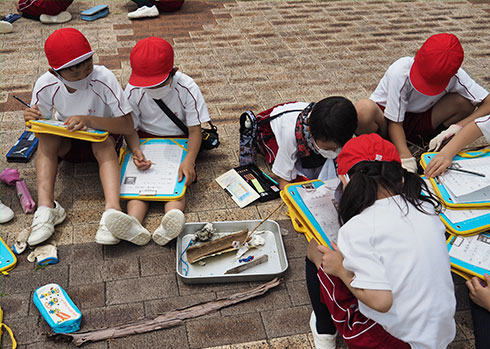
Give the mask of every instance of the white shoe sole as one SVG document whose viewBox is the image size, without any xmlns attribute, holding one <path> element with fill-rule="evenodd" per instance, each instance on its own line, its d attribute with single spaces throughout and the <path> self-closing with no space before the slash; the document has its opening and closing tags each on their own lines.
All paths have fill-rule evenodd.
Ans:
<svg viewBox="0 0 490 349">
<path fill-rule="evenodd" d="M 152 236 L 153 240 L 158 244 L 164 246 L 175 238 L 180 234 L 184 227 L 185 223 L 185 217 L 183 213 L 179 210 L 175 209 L 168 212 L 163 218 L 160 225 L 155 231 Z"/>
<path fill-rule="evenodd" d="M 58 14 L 59 15 L 53 16 L 42 14 L 40 17 L 40 22 L 41 22 L 45 24 L 59 24 L 68 22 L 72 19 L 72 15 L 68 12 L 67 11 L 63 11 Z"/>
<path fill-rule="evenodd" d="M 117 238 L 123 240 L 128 241 L 137 245 L 146 245 L 151 239 L 151 234 L 139 224 L 135 218 L 125 214 L 119 211 L 115 211 L 108 213 L 105 219 L 105 224 L 108 230 Z"/>
</svg>

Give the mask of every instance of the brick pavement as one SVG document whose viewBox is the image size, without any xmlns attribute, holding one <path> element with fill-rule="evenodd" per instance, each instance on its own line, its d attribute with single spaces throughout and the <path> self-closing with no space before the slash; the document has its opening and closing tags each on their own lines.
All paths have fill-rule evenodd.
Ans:
<svg viewBox="0 0 490 349">
<path fill-rule="evenodd" d="M 214 182 L 214 178 L 237 164 L 238 142 L 238 114 L 247 109 L 258 111 L 287 100 L 318 100 L 329 95 L 344 95 L 354 100 L 368 96 L 390 63 L 403 55 L 412 55 L 429 34 L 450 31 L 460 38 L 465 50 L 464 68 L 477 81 L 489 90 L 490 52 L 488 23 L 482 21 L 490 12 L 488 1 L 429 2 L 363 1 L 313 2 L 291 1 L 236 2 L 188 1 L 180 12 L 161 15 L 156 19 L 129 22 L 125 15 L 135 7 L 130 1 L 108 0 L 111 15 L 91 23 L 80 21 L 79 12 L 96 4 L 96 0 L 76 1 L 69 9 L 75 19 L 64 25 L 46 26 L 23 18 L 14 23 L 14 33 L 1 36 L 0 45 L 0 152 L 5 154 L 24 129 L 21 105 L 12 99 L 14 93 L 28 100 L 35 80 L 48 67 L 42 48 L 45 39 L 55 28 L 71 26 L 81 30 L 87 37 L 96 53 L 95 61 L 109 66 L 124 87 L 129 77 L 129 52 L 138 40 L 148 35 L 158 35 L 172 42 L 176 52 L 176 66 L 196 80 L 204 95 L 213 119 L 220 129 L 223 145 L 216 150 L 202 155 L 198 161 L 199 182 L 191 187 L 186 216 L 188 221 L 262 219 L 276 206 L 275 202 L 238 209 Z M 95 328 L 144 315 L 148 316 L 194 301 L 209 300 L 250 284 L 187 286 L 177 280 L 174 271 L 174 248 L 158 248 L 152 244 L 140 249 L 123 244 L 113 248 L 102 248 L 92 243 L 104 204 L 96 165 L 61 163 L 57 179 L 56 197 L 68 212 L 67 221 L 56 229 L 55 239 L 60 243 L 60 264 L 37 271 L 23 259 L 9 277 L 2 280 L 1 291 L 7 293 L 0 301 L 6 312 L 6 320 L 14 329 L 22 347 L 37 348 L 49 347 L 43 334 L 48 329 L 30 302 L 31 291 L 43 283 L 55 281 L 65 286 L 84 313 L 84 328 Z M 285 239 L 290 268 L 284 285 L 262 298 L 224 310 L 217 314 L 187 322 L 184 326 L 130 338 L 92 345 L 96 347 L 144 347 L 149 345 L 199 348 L 244 343 L 234 347 L 311 348 L 307 320 L 310 310 L 305 291 L 303 271 L 304 240 L 290 229 Z M 0 227 L 1 235 L 10 245 L 18 231 L 31 224 L 32 216 L 23 214 L 13 189 L 1 185 L 1 200 L 13 208 L 17 217 L 11 222 Z M 458 310 L 457 317 L 458 331 L 453 348 L 472 347 L 471 322 L 464 285 L 457 278 Z M 32 193 L 36 197 L 34 161 L 27 164 L 9 164 L 1 156 L 1 167 L 17 167 Z M 162 206 L 154 203 L 145 222 L 149 230 L 154 230 L 160 222 Z M 0 1 L 0 14 L 14 11 L 15 0 Z M 287 218 L 283 209 L 276 217 L 285 226 Z M 242 331 L 243 323 L 249 324 L 255 331 Z M 132 288 L 141 289 L 139 293 L 129 292 Z"/>
</svg>

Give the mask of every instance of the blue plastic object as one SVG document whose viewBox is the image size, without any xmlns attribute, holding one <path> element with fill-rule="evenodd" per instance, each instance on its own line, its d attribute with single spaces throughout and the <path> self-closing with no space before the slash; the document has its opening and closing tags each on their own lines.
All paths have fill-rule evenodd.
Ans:
<svg viewBox="0 0 490 349">
<path fill-rule="evenodd" d="M 69 297 L 63 288 L 57 284 L 52 283 L 40 287 L 33 293 L 33 301 L 41 314 L 55 333 L 71 333 L 79 330 L 82 316 L 81 312 L 79 310 Z"/>
<path fill-rule="evenodd" d="M 81 12 L 81 18 L 82 20 L 91 21 L 107 16 L 109 13 L 109 9 L 108 5 L 98 5 L 96 6 L 91 8 L 87 10 Z"/>
</svg>

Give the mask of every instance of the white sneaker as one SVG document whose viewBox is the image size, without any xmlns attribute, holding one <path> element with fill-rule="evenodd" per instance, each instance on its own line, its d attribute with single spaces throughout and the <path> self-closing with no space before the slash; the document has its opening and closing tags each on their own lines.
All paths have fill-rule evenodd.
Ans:
<svg viewBox="0 0 490 349">
<path fill-rule="evenodd" d="M 155 5 L 151 6 L 153 7 L 143 6 L 132 12 L 128 13 L 128 18 L 130 19 L 134 19 L 150 17 L 156 17 L 159 15 L 159 11 Z"/>
<path fill-rule="evenodd" d="M 14 218 L 14 213 L 9 207 L 5 205 L 0 201 L 0 223 L 5 223 L 9 221 Z"/>
<path fill-rule="evenodd" d="M 153 240 L 158 244 L 163 246 L 175 238 L 180 234 L 184 227 L 185 223 L 185 216 L 183 212 L 177 209 L 173 209 L 166 213 L 163 218 L 159 226 L 155 231 L 152 236 Z"/>
<path fill-rule="evenodd" d="M 117 244 L 121 241 L 113 235 L 108 229 L 105 224 L 105 220 L 108 214 L 115 211 L 117 212 L 117 210 L 113 209 L 107 209 L 102 215 L 97 232 L 96 231 L 95 241 L 96 243 L 104 245 L 113 245 Z"/>
<path fill-rule="evenodd" d="M 45 24 L 59 24 L 69 22 L 72 18 L 71 12 L 63 11 L 57 15 L 53 16 L 44 14 L 40 15 L 40 22 L 41 22 Z"/>
<path fill-rule="evenodd" d="M 335 349 L 336 347 L 336 340 L 337 332 L 334 334 L 320 334 L 317 332 L 316 323 L 316 317 L 314 311 L 312 311 L 309 324 L 312 332 L 315 346 L 316 349 Z"/>
<path fill-rule="evenodd" d="M 13 26 L 10 22 L 4 21 L 0 21 L 0 33 L 4 34 L 5 33 L 9 33 L 13 31 Z"/>
<path fill-rule="evenodd" d="M 113 210 L 107 214 L 105 218 L 105 224 L 107 228 L 112 234 L 114 236 L 119 239 L 128 241 L 133 243 L 137 245 L 144 245 L 148 243 L 151 239 L 151 235 L 148 230 L 143 227 L 136 218 L 128 215 L 120 211 Z"/>
<path fill-rule="evenodd" d="M 33 221 L 31 227 L 31 233 L 27 241 L 30 246 L 36 245 L 49 239 L 54 232 L 54 226 L 60 224 L 64 221 L 66 217 L 66 213 L 64 209 L 60 205 L 57 201 L 54 201 L 55 206 L 54 208 L 50 208 L 46 206 L 42 206 L 38 207 L 34 214 Z"/>
</svg>

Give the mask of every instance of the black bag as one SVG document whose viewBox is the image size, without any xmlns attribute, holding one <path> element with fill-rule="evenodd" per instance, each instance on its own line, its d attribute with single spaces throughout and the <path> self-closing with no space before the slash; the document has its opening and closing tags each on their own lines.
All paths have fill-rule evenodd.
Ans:
<svg viewBox="0 0 490 349">
<path fill-rule="evenodd" d="M 211 121 L 207 121 L 212 128 L 202 128 L 202 135 L 201 150 L 208 150 L 213 149 L 218 147 L 220 143 L 219 138 L 217 127 L 213 125 Z M 162 110 L 171 120 L 176 125 L 182 130 L 186 137 L 190 135 L 187 127 L 168 107 L 162 100 L 153 99 Z"/>
</svg>

